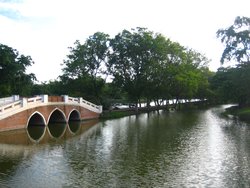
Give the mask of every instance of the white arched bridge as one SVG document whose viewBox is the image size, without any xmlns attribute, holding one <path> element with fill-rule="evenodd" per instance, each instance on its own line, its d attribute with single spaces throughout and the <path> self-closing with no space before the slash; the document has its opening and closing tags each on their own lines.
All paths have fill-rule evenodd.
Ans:
<svg viewBox="0 0 250 188">
<path fill-rule="evenodd" d="M 13 95 L 15 96 L 0 99 L 0 131 L 12 130 L 26 128 L 30 126 L 46 126 L 50 123 L 69 123 L 74 121 L 78 121 L 90 119 L 94 119 L 98 118 L 102 112 L 102 107 L 94 104 L 81 98 L 76 98 L 70 97 L 66 95 L 60 96 L 56 96 L 40 95 L 35 97 L 29 98 L 21 98 L 17 95 Z"/>
</svg>

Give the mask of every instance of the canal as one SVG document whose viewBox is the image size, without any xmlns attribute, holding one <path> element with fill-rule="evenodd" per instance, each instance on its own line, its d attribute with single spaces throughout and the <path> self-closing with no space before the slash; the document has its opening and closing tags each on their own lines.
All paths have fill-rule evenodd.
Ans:
<svg viewBox="0 0 250 188">
<path fill-rule="evenodd" d="M 218 106 L 212 108 L 197 110 L 178 112 L 157 111 L 123 118 L 98 122 L 84 122 L 79 127 L 75 126 L 71 130 L 67 127 L 54 139 L 52 134 L 44 133 L 38 143 L 31 139 L 28 130 L 0 134 L 0 187 L 109 187 L 120 187 L 124 188 L 143 187 L 250 187 L 250 125 L 233 118 L 222 117 L 221 113 L 226 106 Z"/>
</svg>

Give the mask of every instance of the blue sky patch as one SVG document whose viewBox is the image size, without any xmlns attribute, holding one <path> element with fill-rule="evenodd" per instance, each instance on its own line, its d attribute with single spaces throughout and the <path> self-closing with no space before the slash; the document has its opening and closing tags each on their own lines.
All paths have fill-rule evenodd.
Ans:
<svg viewBox="0 0 250 188">
<path fill-rule="evenodd" d="M 20 3 L 24 0 L 0 0 L 0 3 Z"/>
<path fill-rule="evenodd" d="M 20 20 L 22 17 L 20 13 L 18 11 L 10 9 L 1 9 L 0 7 L 0 15 L 1 15 L 10 19 L 16 20 Z"/>
</svg>

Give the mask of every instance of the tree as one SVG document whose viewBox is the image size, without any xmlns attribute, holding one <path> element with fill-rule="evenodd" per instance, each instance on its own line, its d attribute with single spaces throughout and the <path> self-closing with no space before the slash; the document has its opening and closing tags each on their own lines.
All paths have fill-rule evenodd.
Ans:
<svg viewBox="0 0 250 188">
<path fill-rule="evenodd" d="M 92 95 L 96 103 L 100 103 L 101 97 L 102 89 L 104 85 L 104 80 L 100 77 L 107 74 L 106 70 L 106 66 L 108 58 L 109 48 L 108 43 L 109 39 L 109 35 L 99 32 L 97 32 L 86 40 L 84 44 L 82 44 L 78 41 L 75 42 L 75 47 L 70 48 L 70 53 L 67 58 L 64 62 L 65 67 L 63 69 L 64 74 L 63 76 L 65 82 L 68 78 L 68 82 L 72 82 L 74 79 L 77 80 L 83 84 L 82 87 L 87 84 L 92 92 Z M 79 94 L 82 92 L 75 92 Z"/>
<path fill-rule="evenodd" d="M 204 93 L 208 86 L 208 82 L 201 69 L 206 67 L 208 62 L 207 58 L 201 54 L 193 50 L 187 49 L 180 45 L 179 43 L 170 41 L 160 34 L 156 34 L 144 28 L 136 28 L 131 31 L 125 30 L 118 34 L 110 42 L 111 49 L 109 69 L 114 78 L 114 82 L 121 86 L 128 94 L 131 100 L 137 103 L 140 102 L 140 98 L 145 98 L 148 104 L 153 100 L 159 105 L 159 100 L 173 99 L 174 97 L 177 101 L 181 98 L 190 99 L 196 96 L 198 96 L 197 93 L 202 91 L 199 87 L 203 87 L 203 91 Z M 206 82 L 203 85 L 202 82 Z"/>
<path fill-rule="evenodd" d="M 148 103 L 149 101 L 154 100 L 157 105 L 161 105 L 159 103 L 159 99 L 163 101 L 164 99 L 168 99 L 171 97 L 170 94 L 169 67 L 170 62 L 168 59 L 171 53 L 175 43 L 174 43 L 160 34 L 157 34 L 154 39 L 151 48 L 151 53 L 152 57 L 149 68 L 147 70 L 147 79 L 146 88 L 144 92 L 145 98 L 146 96 Z"/>
<path fill-rule="evenodd" d="M 219 29 L 217 32 L 217 37 L 221 39 L 221 42 L 225 44 L 226 45 L 221 58 L 221 63 L 224 63 L 224 61 L 236 60 L 239 63 L 249 63 L 250 61 L 250 18 L 246 17 L 236 17 L 236 18 L 233 25 L 225 29 Z"/>
<path fill-rule="evenodd" d="M 151 59 L 151 53 L 153 37 L 153 33 L 143 28 L 132 29 L 132 32 L 127 30 L 123 30 L 122 32 L 115 36 L 115 38 L 110 41 L 110 45 L 112 49 L 112 52 L 110 56 L 109 67 L 110 72 L 114 78 L 114 82 L 122 86 L 123 88 L 128 94 L 131 100 L 138 103 L 142 95 L 145 88 L 145 82 L 147 79 L 147 75 L 146 73 L 149 67 Z"/>
<path fill-rule="evenodd" d="M 169 59 L 170 61 L 168 75 L 170 91 L 170 95 L 171 95 L 173 99 L 176 99 L 176 103 L 178 103 L 180 99 L 185 99 L 189 100 L 190 99 L 197 98 L 204 99 L 208 90 L 209 85 L 204 73 L 207 69 L 207 65 L 209 61 L 205 56 L 199 53 L 194 50 L 185 48 L 175 42 Z"/>
<path fill-rule="evenodd" d="M 161 34 L 150 31 L 145 28 L 135 28 L 137 29 L 124 30 L 111 39 L 106 34 L 98 32 L 91 36 L 82 44 L 78 41 L 75 42 L 75 47 L 70 48 L 70 53 L 64 63 L 63 74 L 60 78 L 64 86 L 69 90 L 68 94 L 80 96 L 87 98 L 92 98 L 96 102 L 102 101 L 102 98 L 106 96 L 110 98 L 109 102 L 105 101 L 107 106 L 112 102 L 112 97 L 124 99 L 126 97 L 132 102 L 141 104 L 141 100 L 146 100 L 148 105 L 152 100 L 156 101 L 156 104 L 160 105 L 160 101 L 176 98 L 177 100 L 181 98 L 189 99 L 199 96 L 205 98 L 205 93 L 209 84 L 205 75 L 207 59 L 204 56 L 193 50 L 187 49 L 178 43 L 166 38 Z M 103 78 L 108 76 L 113 76 L 112 84 L 105 86 L 105 80 Z M 120 91 L 113 95 L 114 90 Z"/>
<path fill-rule="evenodd" d="M 225 29 L 221 29 L 217 31 L 217 37 L 222 39 L 220 41 L 226 45 L 221 58 L 221 63 L 224 63 L 225 59 L 227 61 L 235 60 L 238 64 L 233 68 L 228 68 L 221 72 L 217 71 L 216 77 L 226 79 L 220 84 L 223 85 L 219 88 L 224 88 L 223 96 L 227 96 L 229 98 L 233 101 L 237 101 L 240 106 L 250 105 L 250 88 L 249 90 L 250 80 L 249 78 L 250 72 L 250 18 L 244 17 L 236 17 L 233 25 Z M 228 85 L 231 90 L 228 90 Z"/>
<path fill-rule="evenodd" d="M 29 95 L 33 84 L 33 81 L 37 79 L 36 78 L 34 74 L 26 74 L 26 68 L 34 63 L 31 58 L 30 56 L 19 55 L 18 51 L 12 48 L 2 44 L 0 44 L 0 96 L 2 97 L 11 95 L 15 94 L 24 95 Z"/>
</svg>

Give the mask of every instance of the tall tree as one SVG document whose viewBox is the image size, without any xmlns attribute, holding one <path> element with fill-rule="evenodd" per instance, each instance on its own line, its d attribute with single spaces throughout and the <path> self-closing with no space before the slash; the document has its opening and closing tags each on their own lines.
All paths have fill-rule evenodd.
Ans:
<svg viewBox="0 0 250 188">
<path fill-rule="evenodd" d="M 85 81 L 85 83 L 91 87 L 91 91 L 93 91 L 92 95 L 95 99 L 94 98 L 95 102 L 100 103 L 101 91 L 104 85 L 104 80 L 100 77 L 106 74 L 106 66 L 108 58 L 109 48 L 108 43 L 109 39 L 109 35 L 99 32 L 97 32 L 86 40 L 84 44 L 82 44 L 78 41 L 75 42 L 75 47 L 70 48 L 70 53 L 67 58 L 64 62 L 65 67 L 63 69 L 64 74 L 63 76 L 65 81 L 67 79 L 72 81 L 72 79 L 82 80 L 81 82 Z"/>
<path fill-rule="evenodd" d="M 152 43 L 154 38 L 153 33 L 144 28 L 136 28 L 131 31 L 125 30 L 115 36 L 115 38 L 111 40 L 110 45 L 112 49 L 112 52 L 110 56 L 109 69 L 114 78 L 114 82 L 116 82 L 121 85 L 128 94 L 131 99 L 137 103 L 138 103 L 142 95 L 145 88 L 145 82 L 147 79 L 147 75 L 146 73 L 152 60 Z"/>
<path fill-rule="evenodd" d="M 0 44 L 0 95 L 1 97 L 15 94 L 24 95 L 29 95 L 33 81 L 37 79 L 36 78 L 34 74 L 26 74 L 26 68 L 34 63 L 31 58 L 30 56 L 19 55 L 18 51 L 12 48 L 2 44 Z"/>
<path fill-rule="evenodd" d="M 240 106 L 250 105 L 250 88 L 249 90 L 250 80 L 249 78 L 250 72 L 250 18 L 246 17 L 236 17 L 234 23 L 229 27 L 225 29 L 221 29 L 217 31 L 217 37 L 221 39 L 221 42 L 225 44 L 225 48 L 222 54 L 221 63 L 224 63 L 225 60 L 230 61 L 234 60 L 238 63 L 235 68 L 230 68 L 226 69 L 222 72 L 218 72 L 216 76 L 220 78 L 223 77 L 226 81 L 222 82 L 221 88 L 226 88 L 230 82 L 231 91 L 225 90 L 224 92 L 228 91 L 231 95 L 224 93 L 224 96 L 230 96 L 232 101 L 236 99 Z"/>
<path fill-rule="evenodd" d="M 250 61 L 250 18 L 246 17 L 236 17 L 234 24 L 229 27 L 225 29 L 219 29 L 217 32 L 217 37 L 221 39 L 221 42 L 225 44 L 225 48 L 222 55 L 221 59 L 221 63 L 224 63 L 225 59 L 226 61 L 235 60 L 240 63 L 249 63 Z"/>
</svg>

